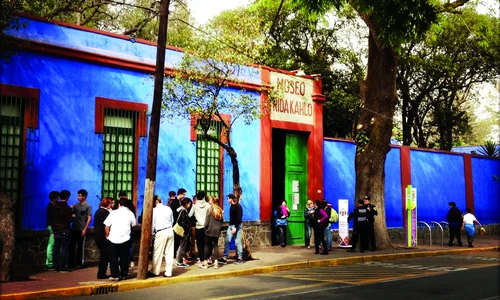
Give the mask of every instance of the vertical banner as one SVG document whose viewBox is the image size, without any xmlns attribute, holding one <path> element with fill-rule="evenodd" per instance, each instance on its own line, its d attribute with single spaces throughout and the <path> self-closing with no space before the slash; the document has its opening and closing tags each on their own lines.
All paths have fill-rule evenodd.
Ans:
<svg viewBox="0 0 500 300">
<path fill-rule="evenodd" d="M 407 248 L 417 248 L 417 190 L 410 185 L 408 185 L 406 189 L 406 211 L 407 217 L 406 236 Z"/>
<path fill-rule="evenodd" d="M 339 247 L 345 247 L 343 248 L 349 247 L 349 230 L 348 217 L 349 213 L 348 206 L 348 200 L 343 199 L 339 199 L 338 203 L 339 225 L 339 232 L 340 242 L 338 246 Z"/>
</svg>

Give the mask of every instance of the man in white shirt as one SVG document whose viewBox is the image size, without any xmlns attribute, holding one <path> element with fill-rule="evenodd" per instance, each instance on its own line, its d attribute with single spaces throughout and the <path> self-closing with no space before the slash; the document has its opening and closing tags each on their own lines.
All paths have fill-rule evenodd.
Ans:
<svg viewBox="0 0 500 300">
<path fill-rule="evenodd" d="M 129 267 L 129 250 L 131 227 L 136 225 L 135 215 L 127 208 L 127 199 L 120 199 L 117 209 L 111 212 L 104 222 L 105 228 L 105 234 L 108 241 L 108 252 L 110 263 L 111 276 L 108 280 L 117 281 L 127 278 Z M 118 258 L 120 261 L 120 269 L 118 266 Z"/>
<path fill-rule="evenodd" d="M 159 275 L 163 256 L 165 256 L 166 266 L 164 276 L 167 277 L 172 277 L 172 272 L 174 257 L 174 235 L 172 227 L 173 225 L 173 213 L 170 207 L 162 204 L 157 198 L 154 203 L 152 226 L 153 234 L 155 234 L 153 255 L 152 268 L 148 275 L 152 277 Z"/>
</svg>

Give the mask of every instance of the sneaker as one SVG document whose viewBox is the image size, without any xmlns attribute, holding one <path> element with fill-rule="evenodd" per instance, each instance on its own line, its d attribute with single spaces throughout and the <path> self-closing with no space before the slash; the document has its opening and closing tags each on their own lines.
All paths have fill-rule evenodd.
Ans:
<svg viewBox="0 0 500 300">
<path fill-rule="evenodd" d="M 234 263 L 234 264 L 239 265 L 244 263 L 244 261 L 240 258 L 238 258 Z"/>
<path fill-rule="evenodd" d="M 59 271 L 62 273 L 67 273 L 72 271 L 66 268 L 63 268 Z"/>
<path fill-rule="evenodd" d="M 120 281 L 120 278 L 118 277 L 109 277 L 110 282 L 111 281 L 116 281 L 114 282 Z"/>
<path fill-rule="evenodd" d="M 184 263 L 179 263 L 178 262 L 177 267 L 188 267 L 190 266 Z"/>
<path fill-rule="evenodd" d="M 212 259 L 210 256 L 207 261 L 208 265 L 212 265 L 213 263 Z"/>
<path fill-rule="evenodd" d="M 50 266 L 46 266 L 45 265 L 44 270 L 53 270 L 54 268 L 55 267 L 48 265 Z"/>
<path fill-rule="evenodd" d="M 185 264 L 189 264 L 189 260 L 185 258 L 183 258 L 183 263 Z"/>
<path fill-rule="evenodd" d="M 218 269 L 219 267 L 218 262 L 219 261 L 215 260 L 213 266 L 214 269 Z"/>
<path fill-rule="evenodd" d="M 203 269 L 207 269 L 208 268 L 208 264 L 207 261 L 203 261 L 205 262 L 201 263 L 202 264 L 198 266 Z"/>
<path fill-rule="evenodd" d="M 130 268 L 134 268 L 135 266 L 135 264 L 132 260 L 130 263 Z"/>
<path fill-rule="evenodd" d="M 225 265 L 227 264 L 227 260 L 225 257 L 219 260 L 218 261 L 220 264 Z"/>
<path fill-rule="evenodd" d="M 197 266 L 201 268 L 203 264 L 204 263 L 198 260 L 196 264 Z"/>
</svg>

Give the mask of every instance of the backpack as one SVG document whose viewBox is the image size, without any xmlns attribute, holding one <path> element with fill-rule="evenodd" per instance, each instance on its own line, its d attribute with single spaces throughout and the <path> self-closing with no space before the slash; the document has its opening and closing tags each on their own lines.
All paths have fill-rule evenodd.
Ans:
<svg viewBox="0 0 500 300">
<path fill-rule="evenodd" d="M 332 206 L 331 208 L 329 220 L 330 223 L 337 223 L 339 218 L 338 214 Z"/>
</svg>

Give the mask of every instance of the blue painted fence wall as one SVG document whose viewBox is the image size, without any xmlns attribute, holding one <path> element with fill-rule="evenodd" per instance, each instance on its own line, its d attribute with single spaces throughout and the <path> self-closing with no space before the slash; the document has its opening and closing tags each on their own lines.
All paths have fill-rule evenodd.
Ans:
<svg viewBox="0 0 500 300">
<path fill-rule="evenodd" d="M 448 202 L 454 201 L 461 210 L 465 211 L 466 205 L 464 167 L 464 159 L 462 154 L 455 154 L 447 152 L 425 151 L 411 148 L 410 152 L 411 162 L 411 174 L 412 186 L 417 188 L 417 212 L 418 220 L 427 221 L 445 221 L 447 213 L 449 209 Z M 355 173 L 354 166 L 355 146 L 351 141 L 331 140 L 324 140 L 324 175 L 325 197 L 338 210 L 338 199 L 350 199 L 350 210 L 354 204 L 355 182 Z M 500 224 L 500 182 L 498 178 L 500 174 L 500 159 L 472 157 L 472 165 L 475 214 L 479 221 L 484 224 Z M 385 166 L 385 199 L 386 219 L 388 228 L 403 226 L 402 206 L 400 154 L 400 148 L 394 146 L 387 155 Z M 338 227 L 335 223 L 334 228 Z"/>
<path fill-rule="evenodd" d="M 28 52 L 20 51 L 7 63 L 0 63 L 0 83 L 40 89 L 39 128 L 28 134 L 35 141 L 27 148 L 22 229 L 45 229 L 45 209 L 48 202 L 48 193 L 52 190 L 69 189 L 72 193 L 69 204 L 77 203 L 77 191 L 83 187 L 89 192 L 88 201 L 94 212 L 98 207 L 101 192 L 102 136 L 94 132 L 95 118 L 95 97 L 101 97 L 149 104 L 150 110 L 152 104 L 153 82 L 149 74 Z M 195 194 L 195 183 L 196 153 L 195 142 L 190 141 L 189 120 L 170 120 L 161 122 L 156 185 L 156 192 L 166 199 L 169 191 L 184 187 L 189 196 Z M 115 56 L 145 60 L 151 59 L 156 53 L 155 47 L 120 39 L 38 21 L 30 20 L 26 30 L 10 32 L 20 37 L 87 51 Z M 242 204 L 245 220 L 259 220 L 260 214 L 259 206 L 260 122 L 254 122 L 247 126 L 240 120 L 235 122 L 232 135 L 233 146 L 238 153 L 241 181 L 245 194 Z M 140 138 L 139 145 L 138 197 L 137 207 L 139 214 L 143 206 L 145 177 L 147 157 L 147 138 Z M 260 82 L 259 70 L 254 69 L 241 75 L 251 82 Z M 179 52 L 167 51 L 167 66 L 179 61 Z M 229 176 L 229 184 L 225 184 L 225 195 L 232 189 L 232 181 Z M 224 90 L 222 94 L 243 92 L 229 88 Z M 256 92 L 244 92 L 253 96 L 258 101 L 260 94 Z M 228 157 L 225 161 L 225 168 L 233 168 Z M 228 219 L 229 206 L 225 200 L 226 215 Z"/>
</svg>

